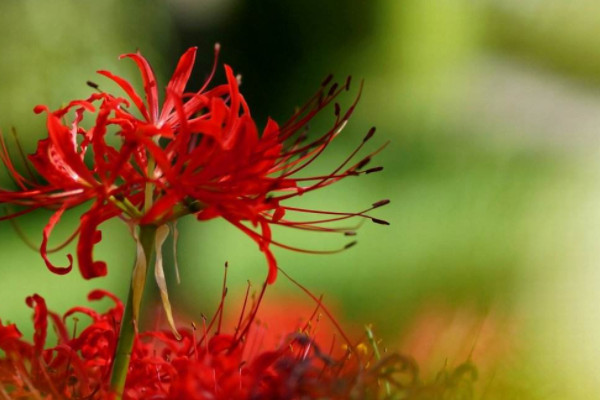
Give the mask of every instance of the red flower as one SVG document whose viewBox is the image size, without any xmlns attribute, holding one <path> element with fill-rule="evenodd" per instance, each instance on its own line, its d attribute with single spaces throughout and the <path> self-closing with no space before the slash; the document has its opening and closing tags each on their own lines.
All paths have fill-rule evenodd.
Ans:
<svg viewBox="0 0 600 400">
<path fill-rule="evenodd" d="M 24 341 L 15 325 L 3 325 L 0 321 L 0 349 L 4 353 L 0 358 L 0 397 L 16 399 L 59 399 L 110 398 L 108 381 L 112 359 L 117 338 L 118 326 L 123 310 L 121 303 L 111 294 L 97 289 L 87 297 L 91 300 L 98 300 L 109 296 L 117 305 L 102 315 L 91 309 L 80 307 L 76 307 L 70 310 L 62 317 L 47 310 L 44 299 L 37 294 L 27 298 L 27 304 L 34 309 L 34 344 Z M 65 322 L 66 318 L 76 313 L 83 313 L 92 318 L 92 323 L 75 337 L 70 337 Z M 55 346 L 47 347 L 46 338 L 49 318 L 52 322 L 58 342 Z"/>
<path fill-rule="evenodd" d="M 295 398 L 316 399 L 321 398 L 344 399 L 385 398 L 386 392 L 384 382 L 395 383 L 390 369 L 399 369 L 402 359 L 395 355 L 387 356 L 379 361 L 372 359 L 373 355 L 363 344 L 344 352 L 332 351 L 342 347 L 335 342 L 320 343 L 313 340 L 318 324 L 315 320 L 316 311 L 306 316 L 310 320 L 303 327 L 271 325 L 271 329 L 283 332 L 295 330 L 278 347 L 266 348 L 260 344 L 263 333 L 254 323 L 258 303 L 239 318 L 240 323 L 234 334 L 218 333 L 223 304 L 212 320 L 195 329 L 181 329 L 182 339 L 178 340 L 169 332 L 161 331 L 148 332 L 138 337 L 135 343 L 123 398 L 128 400 L 139 399 L 280 399 Z M 37 295 L 28 298 L 27 303 L 34 308 L 34 344 L 26 342 L 14 325 L 0 325 L 0 398 L 69 399 L 111 399 L 114 395 L 109 385 L 110 375 L 123 306 L 114 296 L 102 291 L 93 291 L 88 298 L 95 301 L 109 295 L 117 305 L 104 314 L 82 307 L 74 307 L 62 317 L 47 310 L 44 299 Z M 70 336 L 65 324 L 68 317 L 81 312 L 91 318 L 91 324 L 79 333 Z M 58 336 L 58 344 L 48 346 L 46 341 L 49 318 Z"/>
<path fill-rule="evenodd" d="M 90 200 L 94 203 L 81 218 L 81 223 L 73 238 L 78 236 L 77 255 L 82 276 L 89 278 L 106 275 L 106 264 L 92 258 L 93 247 L 101 238 L 100 223 L 117 215 L 132 225 L 162 225 L 183 215 L 194 214 L 200 220 L 222 217 L 251 237 L 266 256 L 269 266 L 268 283 L 276 280 L 277 266 L 269 245 L 300 250 L 272 240 L 270 225 L 277 225 L 312 231 L 349 233 L 347 229 L 322 225 L 355 217 L 369 218 L 378 224 L 388 222 L 367 216 L 366 212 L 388 203 L 381 200 L 364 211 L 354 213 L 321 211 L 285 206 L 285 200 L 322 188 L 349 176 L 379 171 L 380 167 L 363 169 L 378 150 L 354 162 L 353 158 L 374 133 L 374 127 L 356 149 L 334 170 L 318 176 L 299 176 L 302 171 L 316 159 L 343 129 L 352 113 L 358 99 L 343 113 L 338 103 L 334 104 L 335 118 L 330 128 L 307 141 L 306 126 L 315 115 L 333 102 L 340 93 L 349 89 L 350 78 L 341 86 L 327 79 L 313 97 L 282 126 L 269 119 L 261 134 L 239 89 L 238 80 L 229 66 L 225 65 L 227 83 L 208 88 L 213 72 L 201 89 L 195 92 L 185 92 L 194 62 L 197 48 L 191 48 L 182 57 L 166 89 L 165 101 L 160 109 L 155 76 L 149 64 L 139 53 L 122 56 L 133 59 L 140 69 L 144 86 L 144 100 L 129 82 L 107 71 L 98 72 L 117 83 L 127 94 L 128 100 L 102 91 L 86 99 L 73 101 L 63 108 L 51 112 L 46 106 L 37 106 L 35 112 L 47 112 L 48 138 L 39 141 L 37 152 L 29 157 L 29 161 L 46 182 L 40 183 L 19 173 L 11 162 L 4 140 L 0 156 L 21 190 L 16 191 L 0 190 L 0 202 L 26 207 L 8 218 L 43 207 L 56 210 L 44 230 L 41 251 L 47 266 L 55 273 L 67 273 L 72 267 L 71 255 L 67 267 L 55 267 L 47 258 L 48 237 L 65 210 Z M 319 215 L 310 221 L 291 218 L 294 213 Z M 83 120 L 92 117 L 91 126 Z"/>
</svg>

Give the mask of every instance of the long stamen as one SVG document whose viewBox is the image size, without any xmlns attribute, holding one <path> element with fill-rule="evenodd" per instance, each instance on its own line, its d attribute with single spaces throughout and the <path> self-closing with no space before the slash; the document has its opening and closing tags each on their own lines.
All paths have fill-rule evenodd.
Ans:
<svg viewBox="0 0 600 400">
<path fill-rule="evenodd" d="M 321 303 L 319 298 L 318 298 L 308 290 L 308 289 L 293 278 L 287 273 L 278 266 L 278 271 L 282 273 L 287 279 L 310 297 L 315 302 L 320 305 L 320 307 L 327 316 L 328 318 L 338 331 L 344 340 L 350 347 L 351 351 L 353 352 L 355 351 L 349 338 L 338 322 L 333 316 L 326 306 Z"/>
<path fill-rule="evenodd" d="M 219 334 L 221 332 L 222 324 L 222 320 L 224 311 L 224 307 L 225 299 L 228 289 L 227 288 L 227 278 L 228 266 L 228 262 L 226 262 L 224 266 L 224 275 L 222 287 L 221 300 L 221 304 L 224 305 L 220 307 L 218 313 L 219 317 L 218 318 L 218 322 L 217 327 L 216 334 Z"/>
</svg>

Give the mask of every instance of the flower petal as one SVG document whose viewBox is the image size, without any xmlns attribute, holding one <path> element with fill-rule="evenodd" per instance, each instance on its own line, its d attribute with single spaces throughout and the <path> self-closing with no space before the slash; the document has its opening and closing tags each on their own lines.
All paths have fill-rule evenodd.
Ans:
<svg viewBox="0 0 600 400">
<path fill-rule="evenodd" d="M 89 279 L 107 275 L 107 267 L 105 262 L 93 260 L 93 246 L 100 241 L 102 236 L 101 231 L 97 229 L 98 225 L 107 218 L 100 215 L 99 211 L 96 206 L 81 216 L 80 233 L 77 249 L 77 254 L 80 272 L 85 279 Z"/>
<path fill-rule="evenodd" d="M 181 57 L 175 71 L 167 86 L 166 97 L 160 117 L 160 121 L 164 121 L 175 107 L 175 99 L 180 98 L 182 96 L 192 71 L 196 55 L 197 47 L 190 47 Z"/>
<path fill-rule="evenodd" d="M 146 98 L 150 114 L 150 118 L 149 121 L 155 123 L 158 121 L 159 109 L 157 88 L 157 84 L 154 72 L 146 59 L 139 53 L 134 53 L 122 55 L 120 58 L 131 58 L 137 64 L 142 76 Z"/>
<path fill-rule="evenodd" d="M 40 251 L 41 255 L 44 260 L 47 267 L 51 272 L 61 275 L 64 275 L 72 270 L 73 262 L 73 258 L 71 254 L 68 254 L 67 257 L 69 261 L 69 265 L 66 267 L 58 267 L 52 264 L 48 258 L 47 253 L 47 246 L 49 237 L 53 229 L 60 219 L 67 207 L 65 204 L 60 209 L 53 214 L 46 225 L 43 230 L 43 237 L 42 242 L 40 247 Z"/>
<path fill-rule="evenodd" d="M 146 121 L 150 121 L 150 117 L 147 110 L 146 106 L 141 98 L 137 93 L 131 84 L 126 80 L 105 70 L 101 70 L 96 72 L 107 77 L 112 80 L 120 86 L 127 94 L 131 99 L 138 109 Z"/>
<path fill-rule="evenodd" d="M 244 232 L 259 245 L 260 251 L 264 253 L 268 263 L 268 273 L 266 281 L 269 285 L 276 281 L 278 268 L 276 259 L 275 258 L 269 247 L 271 236 L 270 229 L 267 222 L 262 220 L 260 221 L 262 232 L 262 236 L 255 232 L 238 221 L 224 216 L 226 220 Z"/>
<path fill-rule="evenodd" d="M 26 302 L 28 306 L 34 308 L 34 326 L 35 330 L 34 335 L 34 348 L 37 355 L 41 354 L 44 348 L 47 332 L 48 320 L 47 322 L 48 311 L 44 299 L 36 293 L 32 296 L 27 297 Z"/>
</svg>

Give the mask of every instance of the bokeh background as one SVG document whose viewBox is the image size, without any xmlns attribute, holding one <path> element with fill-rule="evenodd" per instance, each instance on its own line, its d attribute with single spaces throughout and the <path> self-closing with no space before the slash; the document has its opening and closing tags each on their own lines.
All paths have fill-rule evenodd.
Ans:
<svg viewBox="0 0 600 400">
<path fill-rule="evenodd" d="M 365 82 L 361 102 L 349 126 L 322 162 L 321 168 L 331 167 L 354 147 L 373 124 L 379 128 L 372 144 L 392 142 L 377 159 L 384 172 L 347 181 L 301 199 L 303 206 L 353 211 L 387 197 L 393 202 L 375 214 L 392 222 L 389 228 L 368 223 L 359 230 L 359 245 L 337 256 L 315 256 L 275 250 L 281 266 L 333 308 L 337 317 L 351 327 L 371 323 L 385 346 L 411 353 L 434 371 L 464 361 L 470 352 L 482 370 L 482 388 L 503 398 L 594 398 L 600 394 L 595 381 L 600 357 L 600 334 L 598 242 L 600 231 L 600 6 L 593 0 L 499 0 L 438 2 L 414 0 L 333 1 L 305 0 L 301 2 L 212 0 L 53 1 L 11 0 L 0 2 L 0 127 L 8 138 L 13 126 L 27 151 L 34 151 L 36 140 L 44 136 L 44 118 L 31 113 L 36 103 L 54 107 L 88 94 L 87 79 L 109 87 L 94 71 L 106 68 L 140 83 L 133 63 L 116 59 L 119 54 L 141 49 L 165 85 L 181 53 L 190 45 L 200 46 L 194 85 L 200 85 L 211 65 L 214 42 L 222 43 L 222 60 L 243 75 L 242 90 L 260 126 L 269 115 L 282 122 L 315 91 L 323 77 L 332 72 L 342 81 L 348 73 Z M 60 311 L 84 302 L 89 289 L 103 287 L 125 296 L 135 247 L 123 223 L 106 222 L 96 256 L 109 262 L 109 277 L 84 282 L 77 272 L 60 277 L 47 272 L 38 253 L 29 249 L 8 222 L 0 223 L 0 316 L 27 330 L 31 314 L 23 299 L 34 291 L 43 295 L 53 309 Z M 178 286 L 169 274 L 175 308 L 185 315 L 212 314 L 219 297 L 224 261 L 229 261 L 230 304 L 235 308 L 249 278 L 258 288 L 266 270 L 264 258 L 250 239 L 221 220 L 199 223 L 191 217 L 180 221 L 179 262 L 183 282 Z M 297 246 L 318 249 L 343 245 L 344 238 L 276 232 Z M 49 213 L 42 212 L 19 219 L 19 230 L 37 244 Z M 267 298 L 311 302 L 283 277 L 268 291 Z M 57 244 L 75 228 L 79 217 L 74 213 L 64 218 L 53 238 Z M 72 246 L 52 256 L 56 263 L 64 262 Z M 2 186 L 11 187 L 5 172 L 1 172 Z M 316 132 L 327 123 L 326 118 L 311 127 Z"/>
</svg>

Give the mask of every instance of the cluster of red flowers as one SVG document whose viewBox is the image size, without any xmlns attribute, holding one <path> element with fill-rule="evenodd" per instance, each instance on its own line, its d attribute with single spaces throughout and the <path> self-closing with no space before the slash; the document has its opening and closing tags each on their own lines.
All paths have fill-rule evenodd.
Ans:
<svg viewBox="0 0 600 400">
<path fill-rule="evenodd" d="M 390 202 L 382 199 L 361 212 L 332 212 L 287 206 L 284 201 L 332 184 L 343 178 L 380 171 L 382 167 L 364 168 L 381 148 L 355 159 L 376 130 L 371 129 L 353 152 L 328 174 L 313 176 L 301 175 L 345 127 L 360 96 L 343 112 L 335 97 L 350 88 L 350 78 L 342 86 L 327 78 L 313 97 L 282 126 L 269 119 L 261 134 L 239 89 L 239 78 L 225 65 L 226 83 L 208 88 L 216 69 L 217 45 L 213 70 L 205 84 L 197 92 L 185 92 L 197 51 L 192 47 L 181 58 L 167 87 L 162 109 L 159 105 L 156 77 L 147 61 L 139 53 L 123 55 L 137 63 L 143 79 L 144 100 L 128 81 L 107 71 L 99 71 L 122 88 L 126 97 L 115 96 L 90 83 L 98 92 L 52 112 L 47 106 L 36 106 L 36 113 L 46 112 L 48 137 L 39 141 L 36 152 L 26 160 L 34 167 L 24 174 L 17 170 L 4 140 L 0 137 L 0 156 L 19 189 L 0 189 L 0 203 L 23 207 L 0 219 L 10 218 L 44 207 L 55 211 L 44 228 L 40 251 L 49 270 L 62 275 L 72 270 L 73 258 L 68 254 L 68 266 L 55 266 L 48 258 L 48 239 L 65 211 L 86 202 L 92 203 L 69 241 L 77 238 L 77 259 L 82 276 L 89 279 L 107 274 L 106 264 L 93 258 L 93 248 L 101 239 L 100 224 L 113 217 L 122 218 L 130 227 L 139 247 L 128 308 L 108 292 L 93 291 L 90 300 L 112 297 L 116 306 L 103 314 L 81 307 L 72 308 L 62 317 L 47 310 L 44 300 L 36 294 L 26 301 L 34 310 L 34 344 L 26 343 L 15 325 L 0 325 L 0 398 L 136 399 L 369 398 L 388 398 L 395 389 L 413 393 L 417 379 L 399 379 L 402 371 L 414 372 L 408 359 L 393 354 L 382 358 L 371 336 L 371 345 L 353 345 L 341 331 L 347 350 L 338 355 L 339 345 L 316 343 L 311 323 L 298 330 L 280 326 L 276 329 L 291 333 L 275 348 L 252 347 L 254 321 L 265 287 L 276 280 L 278 266 L 269 246 L 307 251 L 272 240 L 271 225 L 277 225 L 316 232 L 338 232 L 353 236 L 353 228 L 328 225 L 354 217 L 365 218 L 380 224 L 388 223 L 367 213 Z M 166 293 L 160 248 L 169 230 L 165 225 L 188 213 L 200 220 L 222 217 L 254 239 L 268 260 L 269 272 L 258 301 L 244 314 L 246 301 L 233 334 L 221 333 L 222 303 L 213 320 L 200 329 L 175 330 Z M 132 351 L 124 337 L 132 339 L 151 250 L 156 252 L 155 274 L 173 331 L 136 332 Z M 328 130 L 309 138 L 305 127 L 316 114 L 333 104 L 335 119 Z M 69 334 L 64 320 L 77 312 L 91 317 L 92 323 L 78 334 Z M 46 344 L 49 319 L 59 340 L 54 347 Z M 143 237 L 152 234 L 151 246 Z"/>
<path fill-rule="evenodd" d="M 46 106 L 36 106 L 36 113 L 46 112 L 48 137 L 40 141 L 35 153 L 28 160 L 45 182 L 39 182 L 34 175 L 26 176 L 15 168 L 4 140 L 0 140 L 0 156 L 19 188 L 15 191 L 0 189 L 0 202 L 25 207 L 4 218 L 10 218 L 42 207 L 56 210 L 43 231 L 41 253 L 49 269 L 60 274 L 70 272 L 73 262 L 70 254 L 67 267 L 54 266 L 47 256 L 48 237 L 66 209 L 92 200 L 91 208 L 81 216 L 81 223 L 70 239 L 78 238 L 77 255 L 80 271 L 85 279 L 107 274 L 105 262 L 93 260 L 93 246 L 101 240 L 100 223 L 118 216 L 133 226 L 160 226 L 187 214 L 193 214 L 200 220 L 222 217 L 251 237 L 266 256 L 269 266 L 268 280 L 271 284 L 276 279 L 277 265 L 269 245 L 297 249 L 272 239 L 270 225 L 277 225 L 312 231 L 348 233 L 348 229 L 321 225 L 354 217 L 368 218 L 383 225 L 388 222 L 367 216 L 368 211 L 386 204 L 387 200 L 377 202 L 366 210 L 355 213 L 325 212 L 285 206 L 283 201 L 329 185 L 345 177 L 380 171 L 381 167 L 364 169 L 375 152 L 354 161 L 358 152 L 374 133 L 372 128 L 355 151 L 330 173 L 320 176 L 298 176 L 301 172 L 319 156 L 344 127 L 358 99 L 344 112 L 334 100 L 340 93 L 349 89 L 350 78 L 343 86 L 326 79 L 316 94 L 282 126 L 269 119 L 260 135 L 239 87 L 239 80 L 228 65 L 224 65 L 227 83 L 208 88 L 216 69 L 218 44 L 215 48 L 215 65 L 211 74 L 201 89 L 195 92 L 185 92 L 195 59 L 196 48 L 190 48 L 181 58 L 167 87 L 162 109 L 159 104 L 156 78 L 147 60 L 138 53 L 123 55 L 137 63 L 143 79 L 145 99 L 140 96 L 128 81 L 107 71 L 98 72 L 118 84 L 126 94 L 126 98 L 100 91 L 95 83 L 89 85 L 99 90 L 86 99 L 73 101 L 53 112 Z M 330 104 L 334 104 L 335 120 L 328 130 L 307 140 L 306 126 L 315 115 Z M 289 213 L 320 215 L 317 220 L 289 219 Z"/>
<path fill-rule="evenodd" d="M 123 399 L 256 399 L 327 398 L 351 399 L 385 398 L 391 385 L 395 390 L 402 385 L 398 374 L 410 363 L 395 354 L 378 360 L 364 344 L 349 347 L 343 354 L 333 348 L 342 348 L 334 342 L 324 346 L 314 341 L 315 313 L 303 327 L 293 332 L 294 327 L 276 327 L 292 332 L 278 347 L 269 349 L 261 348 L 259 335 L 253 328 L 257 304 L 245 316 L 243 311 L 234 334 L 221 333 L 216 322 L 219 312 L 210 322 L 206 321 L 200 329 L 181 330 L 182 340 L 176 340 L 170 331 L 145 332 L 136 339 Z M 33 345 L 24 340 L 15 325 L 0 325 L 0 349 L 5 353 L 0 359 L 0 399 L 59 399 L 110 399 L 113 395 L 109 382 L 111 369 L 123 308 L 121 302 L 109 293 L 97 290 L 90 293 L 89 300 L 99 300 L 107 296 L 114 300 L 115 306 L 102 314 L 86 307 L 76 307 L 66 312 L 63 318 L 47 309 L 44 299 L 37 295 L 27 298 L 27 304 L 34 308 L 35 331 Z M 91 324 L 79 333 L 70 336 L 66 324 L 66 318 L 81 312 L 92 319 Z M 55 346 L 47 346 L 48 319 L 52 323 L 58 339 Z"/>
<path fill-rule="evenodd" d="M 62 318 L 54 312 L 48 311 L 44 299 L 37 294 L 27 298 L 27 304 L 34 309 L 34 332 L 33 345 L 22 339 L 22 335 L 14 324 L 4 325 L 0 322 L 0 348 L 5 354 L 0 359 L 0 399 L 15 399 L 108 398 L 94 396 L 98 393 L 107 393 L 109 387 L 110 369 L 119 330 L 118 323 L 121 318 L 123 308 L 119 300 L 111 294 L 97 289 L 89 294 L 89 300 L 99 300 L 107 296 L 114 300 L 116 306 L 105 313 L 100 314 L 89 308 L 76 307 L 66 312 Z M 65 323 L 67 317 L 81 312 L 92 318 L 92 324 L 77 335 L 70 336 Z M 58 341 L 55 346 L 47 347 L 48 319 L 52 322 Z"/>
</svg>

